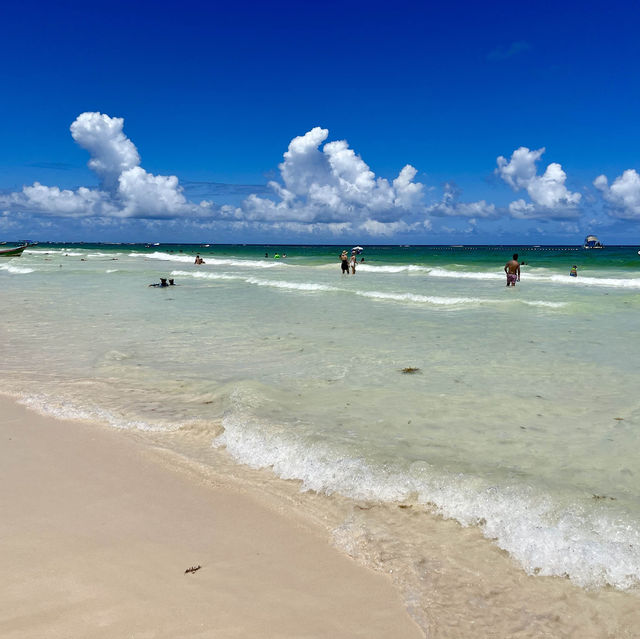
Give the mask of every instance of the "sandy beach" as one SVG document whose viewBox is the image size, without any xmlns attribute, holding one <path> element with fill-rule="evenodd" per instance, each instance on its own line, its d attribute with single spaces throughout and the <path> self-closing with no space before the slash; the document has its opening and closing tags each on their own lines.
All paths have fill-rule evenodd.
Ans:
<svg viewBox="0 0 640 639">
<path fill-rule="evenodd" d="M 0 400 L 0 510 L 1 562 L 4 576 L 0 588 L 0 635 L 6 639 L 70 637 L 368 637 L 418 638 L 423 635 L 406 612 L 389 579 L 359 565 L 330 546 L 327 535 L 292 512 L 277 512 L 251 494 L 206 482 L 166 467 L 154 453 L 121 433 L 92 425 L 44 417 L 4 399 Z M 185 574 L 186 569 L 197 566 L 201 569 Z"/>
</svg>

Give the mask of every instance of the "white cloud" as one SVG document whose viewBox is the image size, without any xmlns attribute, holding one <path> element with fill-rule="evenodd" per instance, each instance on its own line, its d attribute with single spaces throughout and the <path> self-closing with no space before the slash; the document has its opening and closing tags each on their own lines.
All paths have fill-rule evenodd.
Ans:
<svg viewBox="0 0 640 639">
<path fill-rule="evenodd" d="M 93 189 L 82 187 L 75 190 L 62 190 L 56 186 L 45 186 L 36 181 L 33 185 L 23 187 L 22 191 L 0 197 L 0 205 L 41 215 L 77 218 L 91 217 L 140 218 L 155 218 L 178 217 L 189 214 L 201 215 L 211 211 L 212 205 L 206 201 L 198 205 L 188 202 L 184 196 L 176 176 L 151 175 L 140 166 L 140 157 L 134 144 L 123 133 L 123 119 L 110 117 L 104 114 L 87 112 L 80 114 L 70 127 L 73 139 L 91 155 L 88 165 L 100 178 L 101 188 Z"/>
<path fill-rule="evenodd" d="M 428 212 L 433 215 L 440 216 L 456 217 L 479 218 L 487 218 L 497 216 L 497 210 L 494 204 L 490 204 L 483 200 L 472 202 L 459 202 L 459 190 L 451 183 L 444 184 L 444 193 L 441 201 L 428 207 Z"/>
<path fill-rule="evenodd" d="M 563 219 L 576 218 L 579 214 L 578 206 L 581 199 L 581 194 L 569 191 L 565 185 L 567 177 L 561 165 L 557 163 L 552 163 L 548 165 L 543 175 L 537 175 L 536 163 L 545 151 L 544 147 L 540 149 L 533 151 L 525 147 L 520 147 L 513 152 L 509 160 L 502 156 L 497 157 L 497 168 L 494 172 L 505 181 L 515 192 L 525 188 L 532 202 L 527 202 L 522 199 L 512 202 L 509 206 L 509 212 L 514 216 L 522 219 L 539 218 Z"/>
<path fill-rule="evenodd" d="M 183 194 L 176 176 L 153 175 L 138 166 L 125 171 L 119 176 L 118 187 L 118 194 L 124 206 L 118 214 L 124 217 L 171 217 L 184 212 L 193 212 L 193 205 L 189 204 Z"/>
<path fill-rule="evenodd" d="M 109 191 L 116 190 L 119 177 L 123 172 L 140 164 L 140 158 L 136 147 L 123 133 L 124 119 L 95 112 L 86 112 L 79 115 L 70 128 L 72 136 L 78 145 L 88 151 L 91 156 L 88 166 L 101 178 L 103 188 Z"/>
<path fill-rule="evenodd" d="M 108 215 L 113 213 L 116 209 L 109 203 L 107 193 L 82 187 L 74 191 L 68 190 L 61 190 L 58 186 L 50 187 L 36 182 L 31 186 L 25 186 L 21 194 L 13 194 L 13 201 L 29 210 L 33 210 L 61 217 L 78 217 Z"/>
<path fill-rule="evenodd" d="M 410 225 L 403 221 L 402 220 L 394 222 L 380 222 L 376 220 L 368 219 L 360 224 L 360 229 L 366 233 L 373 236 L 383 236 L 390 237 L 396 233 L 406 233 L 416 228 L 417 224 Z"/>
<path fill-rule="evenodd" d="M 623 219 L 640 221 L 640 175 L 633 169 L 629 169 L 624 171 L 622 175 L 617 177 L 610 187 L 606 176 L 602 175 L 598 176 L 593 183 L 596 188 L 601 191 L 604 199 L 609 204 L 611 214 L 615 217 Z"/>
<path fill-rule="evenodd" d="M 392 182 L 376 176 L 362 158 L 353 151 L 345 140 L 326 142 L 329 130 L 317 127 L 293 139 L 284 155 L 284 160 L 279 166 L 282 183 L 269 182 L 275 196 L 271 198 L 251 195 L 240 205 L 247 218 L 255 222 L 288 223 L 292 229 L 295 225 L 305 224 L 313 227 L 324 225 L 328 228 L 342 228 L 346 225 L 371 235 L 383 235 L 410 228 L 410 224 L 402 218 L 424 214 L 423 184 L 413 181 L 418 171 L 410 165 L 406 165 Z"/>
</svg>

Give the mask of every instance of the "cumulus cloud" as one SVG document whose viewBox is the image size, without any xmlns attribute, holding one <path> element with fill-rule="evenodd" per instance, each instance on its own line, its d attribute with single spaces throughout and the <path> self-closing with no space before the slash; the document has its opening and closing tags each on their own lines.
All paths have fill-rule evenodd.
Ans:
<svg viewBox="0 0 640 639">
<path fill-rule="evenodd" d="M 633 169 L 629 169 L 624 171 L 622 175 L 617 177 L 609 187 L 608 178 L 604 175 L 598 176 L 594 181 L 594 185 L 602 194 L 605 201 L 609 206 L 610 212 L 613 217 L 637 221 L 640 221 L 640 175 Z"/>
<path fill-rule="evenodd" d="M 428 207 L 428 212 L 433 215 L 450 217 L 483 218 L 496 217 L 498 212 L 494 204 L 488 203 L 484 200 L 473 202 L 459 202 L 460 191 L 453 183 L 446 183 L 444 187 L 444 193 L 441 201 L 434 204 Z"/>
<path fill-rule="evenodd" d="M 188 199 L 177 177 L 173 175 L 155 175 L 144 169 L 138 149 L 124 133 L 124 119 L 95 112 L 79 114 L 70 127 L 73 140 L 89 154 L 88 166 L 96 174 L 99 184 L 94 188 L 63 189 L 36 182 L 18 192 L 0 194 L 0 211 L 5 209 L 3 224 L 8 224 L 9 216 L 22 212 L 41 218 L 78 219 L 80 224 L 122 224 L 124 220 L 144 224 L 163 219 L 164 229 L 168 223 L 185 224 L 203 229 L 276 233 L 343 235 L 349 233 L 386 237 L 428 230 L 436 218 L 459 218 L 474 226 L 478 220 L 496 218 L 507 213 L 516 218 L 571 219 L 577 217 L 581 195 L 567 190 L 565 173 L 560 164 L 549 164 L 543 174 L 538 175 L 536 165 L 546 149 L 517 148 L 509 159 L 498 157 L 495 173 L 515 191 L 525 191 L 527 196 L 512 201 L 506 210 L 484 200 L 461 202 L 459 191 L 452 182 L 445 185 L 440 201 L 425 202 L 425 185 L 418 181 L 416 168 L 407 163 L 392 180 L 378 176 L 346 140 L 329 140 L 329 130 L 317 126 L 291 140 L 278 167 L 278 178 L 251 192 L 247 189 L 240 193 L 233 204 L 218 205 L 207 199 L 196 202 Z M 628 170 L 609 187 L 606 177 L 600 175 L 595 184 L 620 217 L 640 218 L 640 175 Z M 212 196 L 191 186 L 191 195 Z"/>
<path fill-rule="evenodd" d="M 565 219 L 576 218 L 579 214 L 578 206 L 581 199 L 581 194 L 569 191 L 565 185 L 567 177 L 561 165 L 557 163 L 549 163 L 543 175 L 538 175 L 536 164 L 546 150 L 543 148 L 533 151 L 525 147 L 520 147 L 513 152 L 509 160 L 502 156 L 497 157 L 497 166 L 495 173 L 515 191 L 526 190 L 531 201 L 527 203 L 523 198 L 513 202 L 509 205 L 509 211 L 512 216 L 523 219 L 536 218 Z"/>
<path fill-rule="evenodd" d="M 240 207 L 248 219 L 257 222 L 268 222 L 315 225 L 347 225 L 348 229 L 359 230 L 372 235 L 385 235 L 410 228 L 410 224 L 402 218 L 424 213 L 423 184 L 413 181 L 418 171 L 410 165 L 406 165 L 392 182 L 376 176 L 367 164 L 344 140 L 326 142 L 329 134 L 327 129 L 315 127 L 303 135 L 295 137 L 290 143 L 279 169 L 282 182 L 273 181 L 269 183 L 273 193 L 272 197 L 249 196 Z"/>
<path fill-rule="evenodd" d="M 79 115 L 70 127 L 72 136 L 78 145 L 88 151 L 91 157 L 88 166 L 100 177 L 103 188 L 108 191 L 112 191 L 117 188 L 120 175 L 124 172 L 140 164 L 140 159 L 136 146 L 123 134 L 124 119 L 95 112 L 86 112 Z"/>
<path fill-rule="evenodd" d="M 133 142 L 126 137 L 123 131 L 124 119 L 93 112 L 87 112 L 79 115 L 70 128 L 73 139 L 90 154 L 89 167 L 100 178 L 100 187 L 96 189 L 81 187 L 75 190 L 61 189 L 56 186 L 45 186 L 36 181 L 33 185 L 23 187 L 22 191 L 0 197 L 0 205 L 43 215 L 77 218 L 93 217 L 136 218 L 167 218 L 202 213 L 211 203 L 196 205 L 188 202 L 184 196 L 176 176 L 151 175 L 140 166 L 140 156 Z"/>
</svg>

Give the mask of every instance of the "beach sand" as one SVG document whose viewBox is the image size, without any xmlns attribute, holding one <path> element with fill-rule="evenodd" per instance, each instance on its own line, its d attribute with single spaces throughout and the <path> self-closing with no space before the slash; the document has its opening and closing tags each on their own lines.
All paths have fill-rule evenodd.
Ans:
<svg viewBox="0 0 640 639">
<path fill-rule="evenodd" d="M 0 590 L 0 635 L 5 639 L 29 638 L 128 637 L 133 638 L 184 637 L 361 637 L 416 638 L 424 636 L 406 612 L 388 577 L 363 567 L 330 546 L 326 531 L 293 512 L 283 512 L 246 490 L 209 482 L 195 473 L 178 472 L 133 437 L 95 425 L 60 420 L 35 414 L 7 399 L 0 399 L 0 562 L 3 574 Z M 200 565 L 200 570 L 185 575 L 185 569 Z"/>
</svg>

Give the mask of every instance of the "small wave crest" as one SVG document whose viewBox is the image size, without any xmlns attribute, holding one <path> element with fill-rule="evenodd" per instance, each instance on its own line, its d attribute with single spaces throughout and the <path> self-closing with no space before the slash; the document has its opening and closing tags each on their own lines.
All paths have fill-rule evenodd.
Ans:
<svg viewBox="0 0 640 639">
<path fill-rule="evenodd" d="M 532 575 L 567 576 L 581 587 L 601 587 L 609 585 L 622 590 L 636 587 L 640 581 L 640 535 L 637 522 L 621 511 L 616 512 L 596 507 L 588 509 L 579 503 L 562 507 L 550 498 L 525 485 L 491 485 L 478 478 L 436 470 L 426 462 L 414 462 L 407 468 L 372 463 L 363 456 L 352 455 L 332 447 L 326 442 L 311 442 L 285 428 L 259 421 L 250 413 L 238 407 L 240 401 L 236 396 L 235 407 L 223 417 L 223 433 L 214 440 L 214 447 L 225 447 L 234 459 L 253 468 L 270 468 L 279 478 L 301 480 L 303 489 L 330 495 L 336 493 L 353 499 L 389 502 L 415 501 L 426 506 L 435 505 L 437 512 L 446 518 L 454 519 L 464 526 L 479 526 L 485 536 L 511 555 Z"/>
<path fill-rule="evenodd" d="M 75 421 L 85 421 L 102 423 L 116 429 L 125 430 L 158 431 L 162 432 L 178 430 L 182 424 L 156 424 L 140 420 L 133 420 L 118 416 L 110 411 L 99 407 L 91 407 L 81 406 L 69 401 L 42 395 L 30 395 L 18 394 L 13 396 L 18 403 L 34 411 L 46 416 L 50 416 L 60 419 Z"/>
<path fill-rule="evenodd" d="M 216 258 L 205 255 L 205 262 L 204 266 L 228 266 L 250 268 L 271 268 L 284 267 L 289 266 L 284 263 L 276 261 L 265 261 L 236 259 Z M 160 252 L 155 252 L 150 254 L 140 253 L 131 253 L 129 257 L 142 257 L 146 259 L 151 259 L 184 263 L 194 263 L 194 255 L 179 255 Z"/>
<path fill-rule="evenodd" d="M 552 282 L 566 284 L 583 286 L 606 287 L 628 289 L 640 289 L 640 278 L 607 278 L 605 277 L 599 278 L 587 276 L 572 277 L 567 275 L 551 275 L 548 279 Z M 547 279 L 547 278 L 535 278 L 538 279 Z"/>
<path fill-rule="evenodd" d="M 404 272 L 413 273 L 411 272 L 420 273 L 429 273 L 433 268 L 410 264 L 408 265 L 375 265 L 363 263 L 358 263 L 357 268 L 358 271 L 377 273 L 389 273 L 391 274 Z"/>
<path fill-rule="evenodd" d="M 428 296 L 410 293 L 389 293 L 373 291 L 355 291 L 355 294 L 361 296 L 373 299 L 396 301 L 403 302 L 424 303 L 442 306 L 449 306 L 467 304 L 475 304 L 491 302 L 492 300 L 476 298 L 462 297 L 450 297 Z"/>
<path fill-rule="evenodd" d="M 294 282 L 283 280 L 273 280 L 254 277 L 243 277 L 219 273 L 203 272 L 196 273 L 181 271 L 172 271 L 173 276 L 189 276 L 195 278 L 215 280 L 240 280 L 256 286 L 269 287 L 284 290 L 310 292 L 330 292 L 351 294 L 376 300 L 401 302 L 406 303 L 416 303 L 431 304 L 439 306 L 450 306 L 466 304 L 474 304 L 490 302 L 495 300 L 483 300 L 479 298 L 426 296 L 410 293 L 390 293 L 375 291 L 353 290 L 319 283 L 307 282 Z"/>
<path fill-rule="evenodd" d="M 0 266 L 0 270 L 4 270 L 12 274 L 26 274 L 33 273 L 34 269 L 23 267 L 14 266 L 10 264 L 4 264 Z"/>
<path fill-rule="evenodd" d="M 564 302 L 553 302 L 541 300 L 517 300 L 522 303 L 529 306 L 547 308 L 562 308 L 568 305 Z"/>
</svg>

